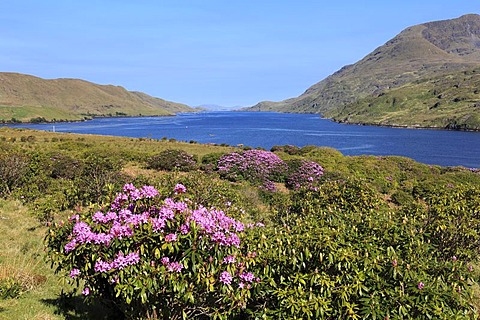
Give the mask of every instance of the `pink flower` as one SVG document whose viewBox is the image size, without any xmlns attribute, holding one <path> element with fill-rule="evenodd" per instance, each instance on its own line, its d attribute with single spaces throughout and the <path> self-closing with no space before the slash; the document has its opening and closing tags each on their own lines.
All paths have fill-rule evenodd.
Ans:
<svg viewBox="0 0 480 320">
<path fill-rule="evenodd" d="M 183 184 L 176 184 L 175 188 L 174 189 L 175 194 L 181 194 L 186 193 L 187 189 L 186 188 Z"/>
<path fill-rule="evenodd" d="M 239 275 L 240 279 L 241 279 L 246 282 L 253 282 L 255 279 L 254 275 L 252 274 L 254 273 L 249 272 L 245 272 Z"/>
<path fill-rule="evenodd" d="M 90 289 L 89 287 L 85 287 L 82 292 L 82 293 L 84 296 L 88 296 L 90 293 Z"/>
<path fill-rule="evenodd" d="M 233 279 L 232 275 L 227 271 L 223 271 L 220 276 L 219 281 L 225 284 L 226 284 L 230 285 Z"/>
<path fill-rule="evenodd" d="M 161 262 L 164 266 L 169 264 L 170 260 L 169 257 L 163 257 L 161 260 Z"/>
<path fill-rule="evenodd" d="M 392 262 L 393 267 L 397 267 L 398 263 L 396 259 L 395 258 Z"/>
<path fill-rule="evenodd" d="M 223 260 L 223 264 L 232 264 L 236 262 L 236 260 L 235 256 L 230 255 L 226 257 Z"/>
<path fill-rule="evenodd" d="M 169 234 L 165 236 L 165 241 L 168 242 L 173 242 L 177 241 L 177 234 Z"/>
<path fill-rule="evenodd" d="M 96 262 L 94 268 L 95 272 L 99 272 L 102 273 L 110 271 L 113 267 L 110 263 L 100 260 Z"/>
<path fill-rule="evenodd" d="M 140 194 L 141 194 L 143 198 L 152 198 L 158 195 L 159 194 L 158 190 L 157 190 L 152 186 L 143 186 L 141 190 L 140 189 Z"/>
<path fill-rule="evenodd" d="M 453 256 L 452 259 L 453 262 L 456 262 L 457 261 L 457 257 L 455 256 Z"/>
<path fill-rule="evenodd" d="M 69 243 L 67 243 L 64 247 L 65 252 L 68 253 L 74 250 L 77 244 L 77 243 L 76 239 L 72 239 Z"/>
<path fill-rule="evenodd" d="M 190 230 L 190 228 L 189 224 L 186 223 L 184 224 L 180 227 L 180 231 L 183 235 L 187 234 Z"/>
<path fill-rule="evenodd" d="M 70 273 L 69 277 L 73 279 L 76 278 L 79 274 L 80 276 L 80 270 L 75 268 L 71 270 Z"/>
<path fill-rule="evenodd" d="M 419 282 L 417 286 L 419 290 L 422 290 L 424 287 L 424 283 L 423 282 Z"/>
<path fill-rule="evenodd" d="M 178 262 L 172 262 L 167 265 L 167 270 L 170 272 L 175 272 L 179 273 L 183 269 L 183 265 Z"/>
</svg>

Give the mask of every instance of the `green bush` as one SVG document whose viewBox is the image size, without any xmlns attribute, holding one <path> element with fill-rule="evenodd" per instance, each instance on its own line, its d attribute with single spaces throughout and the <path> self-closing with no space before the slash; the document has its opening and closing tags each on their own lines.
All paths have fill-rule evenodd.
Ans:
<svg viewBox="0 0 480 320">
<path fill-rule="evenodd" d="M 0 153 L 0 196 L 4 197 L 12 193 L 16 189 L 21 187 L 27 182 L 30 175 L 30 170 L 31 158 L 24 153 L 13 151 L 8 151 Z"/>
<path fill-rule="evenodd" d="M 472 285 L 479 273 L 473 269 L 472 260 L 442 252 L 436 237 L 450 241 L 450 231 L 440 228 L 436 235 L 427 231 L 424 213 L 414 210 L 407 210 L 401 213 L 391 211 L 388 205 L 376 191 L 365 186 L 362 182 L 341 181 L 334 182 L 330 181 L 320 186 L 317 191 L 303 189 L 293 194 L 291 207 L 282 217 L 277 227 L 258 229 L 256 235 L 248 240 L 249 250 L 257 252 L 262 259 L 256 271 L 262 279 L 257 298 L 247 307 L 254 316 L 281 319 L 431 319 L 474 318 L 476 314 L 472 299 Z M 470 235 L 477 231 L 473 224 L 469 229 L 465 226 L 458 235 L 459 244 L 470 239 Z M 452 221 L 456 216 L 450 212 L 439 217 L 436 226 Z M 469 203 L 473 195 L 463 194 L 456 199 Z"/>
<path fill-rule="evenodd" d="M 151 169 L 170 171 L 178 170 L 187 172 L 196 169 L 197 162 L 195 158 L 191 155 L 182 150 L 169 149 L 164 151 L 163 151 L 147 160 L 147 167 Z"/>
</svg>

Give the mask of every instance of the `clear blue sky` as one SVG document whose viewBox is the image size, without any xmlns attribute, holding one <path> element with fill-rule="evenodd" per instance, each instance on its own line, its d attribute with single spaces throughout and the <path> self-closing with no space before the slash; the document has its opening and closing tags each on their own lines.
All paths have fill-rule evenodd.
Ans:
<svg viewBox="0 0 480 320">
<path fill-rule="evenodd" d="M 0 71 L 25 73 L 45 78 L 79 78 L 96 83 L 120 85 L 129 90 L 142 91 L 151 95 L 193 106 L 207 103 L 228 106 L 249 106 L 263 100 L 281 100 L 299 95 L 309 87 L 347 64 L 354 63 L 407 27 L 424 22 L 454 18 L 469 13 L 480 13 L 480 1 L 474 0 L 329 1 L 315 0 L 268 1 L 256 0 L 128 0 L 1 0 L 0 5 Z"/>
</svg>

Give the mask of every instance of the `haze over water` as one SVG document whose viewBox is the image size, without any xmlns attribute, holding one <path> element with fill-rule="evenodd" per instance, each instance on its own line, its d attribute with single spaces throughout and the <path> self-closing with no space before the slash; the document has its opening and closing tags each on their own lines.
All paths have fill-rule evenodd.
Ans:
<svg viewBox="0 0 480 320">
<path fill-rule="evenodd" d="M 332 147 L 340 151 L 345 155 L 374 155 L 383 156 L 392 155 L 405 156 L 427 164 L 436 164 L 446 166 L 462 166 L 476 168 L 480 168 L 480 132 L 468 132 L 437 130 L 391 128 L 340 124 L 321 118 L 317 115 L 307 114 L 258 113 L 240 112 L 210 112 L 208 113 L 187 113 L 172 117 L 105 118 L 99 118 L 84 122 L 47 124 L 26 124 L 16 125 L 12 127 L 25 127 L 41 130 L 53 130 L 53 125 L 56 132 L 66 132 L 160 139 L 164 137 L 185 141 L 196 141 L 200 143 L 210 143 L 259 147 L 269 150 L 274 145 L 293 145 L 300 146 L 311 145 Z"/>
</svg>

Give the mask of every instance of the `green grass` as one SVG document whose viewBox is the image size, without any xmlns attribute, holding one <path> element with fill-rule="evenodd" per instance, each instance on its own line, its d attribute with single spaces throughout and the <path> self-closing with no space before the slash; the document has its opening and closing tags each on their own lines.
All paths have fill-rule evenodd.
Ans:
<svg viewBox="0 0 480 320">
<path fill-rule="evenodd" d="M 75 121 L 82 120 L 85 118 L 84 116 L 71 114 L 63 110 L 57 108 L 51 107 L 29 106 L 0 106 L 0 120 L 5 120 L 7 121 L 13 118 L 23 122 L 29 122 L 32 118 L 43 117 L 48 120 L 58 120 L 56 121 L 65 120 Z"/>
<path fill-rule="evenodd" d="M 53 276 L 53 272 L 44 260 L 43 245 L 43 239 L 47 228 L 42 226 L 28 213 L 28 209 L 16 201 L 9 201 L 1 200 L 0 205 L 0 280 L 9 278 L 17 281 L 22 287 L 19 298 L 0 300 L 0 319 L 63 319 L 55 314 L 55 306 L 46 302 L 56 300 L 61 287 L 58 276 Z"/>
</svg>

